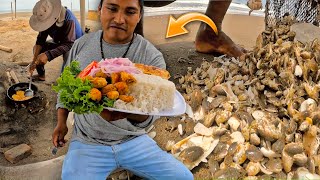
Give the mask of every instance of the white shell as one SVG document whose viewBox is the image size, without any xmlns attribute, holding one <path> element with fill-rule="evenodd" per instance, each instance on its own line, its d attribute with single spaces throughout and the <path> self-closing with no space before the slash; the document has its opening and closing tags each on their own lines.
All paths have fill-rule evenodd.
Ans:
<svg viewBox="0 0 320 180">
<path fill-rule="evenodd" d="M 180 135 L 182 136 L 184 134 L 182 124 L 179 124 L 177 128 Z"/>
<path fill-rule="evenodd" d="M 261 147 L 260 151 L 261 151 L 264 156 L 270 158 L 281 157 L 281 155 L 276 153 L 272 150 L 270 149 L 266 149 L 265 147 Z"/>
<path fill-rule="evenodd" d="M 156 132 L 154 131 L 150 132 L 148 134 L 150 138 L 154 139 L 156 135 Z"/>
<path fill-rule="evenodd" d="M 308 98 L 308 99 L 302 102 L 300 107 L 299 110 L 300 112 L 304 112 L 308 110 L 311 105 L 312 107 L 312 105 L 316 107 L 317 105 L 316 101 L 310 98 Z"/>
<path fill-rule="evenodd" d="M 301 67 L 298 65 L 297 66 L 296 64 L 295 69 L 294 75 L 300 77 L 301 77 L 303 72 Z"/>
<path fill-rule="evenodd" d="M 238 119 L 239 118 L 237 118 L 233 116 L 229 118 L 228 123 L 232 130 L 235 131 L 237 130 L 240 125 L 240 123 Z"/>
<path fill-rule="evenodd" d="M 246 169 L 248 176 L 253 176 L 257 175 L 260 171 L 260 168 L 259 163 L 251 162 L 249 162 L 246 168 Z"/>
<path fill-rule="evenodd" d="M 232 143 L 234 142 L 238 142 L 236 143 L 241 144 L 245 142 L 245 140 L 241 132 L 237 131 L 235 132 L 234 132 L 230 135 L 232 139 L 232 141 L 231 139 Z"/>
<path fill-rule="evenodd" d="M 167 151 L 171 151 L 171 150 L 175 143 L 175 141 L 171 140 L 169 140 L 166 145 L 165 147 Z"/>
<path fill-rule="evenodd" d="M 201 123 L 197 123 L 195 127 L 194 128 L 194 132 L 200 135 L 207 136 L 212 136 L 213 133 L 213 129 L 209 128 L 208 128 Z"/>
<path fill-rule="evenodd" d="M 264 114 L 266 113 L 260 110 L 257 110 L 253 112 L 252 115 L 253 116 L 255 120 L 260 121 L 264 118 L 265 118 L 266 115 Z"/>
</svg>

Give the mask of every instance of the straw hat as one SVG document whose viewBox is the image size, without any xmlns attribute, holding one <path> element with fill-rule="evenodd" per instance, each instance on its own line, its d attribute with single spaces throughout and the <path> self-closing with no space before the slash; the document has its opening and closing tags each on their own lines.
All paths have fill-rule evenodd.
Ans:
<svg viewBox="0 0 320 180">
<path fill-rule="evenodd" d="M 33 14 L 30 18 L 29 23 L 32 29 L 39 32 L 44 31 L 51 27 L 57 20 L 59 17 L 61 10 L 62 7 L 61 2 L 60 0 L 41 0 L 37 2 L 33 9 Z"/>
</svg>

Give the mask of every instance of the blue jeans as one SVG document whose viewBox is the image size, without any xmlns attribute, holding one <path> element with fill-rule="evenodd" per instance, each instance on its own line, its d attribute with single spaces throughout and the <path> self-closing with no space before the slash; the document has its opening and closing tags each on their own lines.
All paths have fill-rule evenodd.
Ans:
<svg viewBox="0 0 320 180">
<path fill-rule="evenodd" d="M 69 149 L 64 161 L 62 171 L 62 180 L 105 180 L 112 171 L 118 168 L 126 169 L 137 175 L 146 179 L 161 180 L 189 180 L 193 179 L 193 175 L 181 162 L 177 160 L 171 155 L 159 148 L 155 141 L 147 135 L 143 135 L 126 142 L 112 146 L 96 145 L 90 145 L 82 143 L 78 141 L 72 141 L 70 144 Z"/>
</svg>

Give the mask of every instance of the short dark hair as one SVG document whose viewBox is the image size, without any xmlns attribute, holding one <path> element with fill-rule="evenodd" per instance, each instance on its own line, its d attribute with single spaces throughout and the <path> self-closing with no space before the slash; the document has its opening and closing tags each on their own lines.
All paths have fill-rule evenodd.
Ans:
<svg viewBox="0 0 320 180">
<path fill-rule="evenodd" d="M 143 12 L 143 10 L 144 0 L 137 0 L 139 1 L 140 11 L 141 15 Z M 103 1 L 105 0 L 101 0 L 99 5 L 101 6 L 99 7 L 102 7 Z"/>
</svg>

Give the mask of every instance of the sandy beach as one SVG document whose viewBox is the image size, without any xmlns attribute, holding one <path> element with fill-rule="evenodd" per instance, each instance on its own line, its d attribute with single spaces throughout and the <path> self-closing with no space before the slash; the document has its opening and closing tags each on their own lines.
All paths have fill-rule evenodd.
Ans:
<svg viewBox="0 0 320 180">
<path fill-rule="evenodd" d="M 22 66 L 25 66 L 32 61 L 32 48 L 35 43 L 37 33 L 31 29 L 28 22 L 31 15 L 31 13 L 18 13 L 17 18 L 12 20 L 11 14 L 0 14 L 0 45 L 14 49 L 12 53 L 0 51 L 0 64 L 14 64 Z M 147 39 L 159 48 L 165 54 L 176 54 L 177 57 L 181 56 L 186 53 L 185 51 L 174 52 L 170 46 L 177 45 L 186 51 L 191 49 L 200 23 L 196 22 L 189 23 L 185 28 L 189 30 L 188 34 L 168 39 L 165 38 L 169 14 L 165 15 L 144 17 L 144 28 L 145 38 Z M 238 44 L 249 50 L 254 46 L 256 38 L 264 29 L 264 20 L 262 17 L 241 15 L 236 15 L 228 14 L 225 18 L 222 29 L 227 34 Z M 55 82 L 60 73 L 62 58 L 60 57 L 46 65 L 46 71 L 48 75 L 44 84 L 37 83 L 40 89 L 48 87 Z M 157 136 L 155 139 L 162 148 L 165 144 L 163 136 L 166 136 L 165 132 L 161 126 L 165 121 L 163 119 L 155 124 L 158 128 L 156 128 Z M 207 169 L 202 166 L 200 168 L 196 168 L 193 172 L 196 178 L 200 179 L 209 178 L 210 176 Z M 86 23 L 92 32 L 98 29 L 98 22 L 87 20 Z M 47 142 L 47 148 L 51 146 L 50 141 L 51 131 L 46 130 Z M 27 81 L 22 72 L 17 77 L 23 81 Z M 176 132 L 167 137 L 179 136 Z M 54 121 L 52 124 L 52 130 L 54 129 Z M 59 152 L 60 154 L 66 152 L 66 150 Z M 52 102 L 49 106 L 55 106 Z M 171 61 L 171 59 L 166 59 L 166 61 Z M 78 13 L 75 14 L 79 17 Z M 179 15 L 175 15 L 177 18 Z"/>
<path fill-rule="evenodd" d="M 12 53 L 8 53 L 0 51 L 0 61 L 23 62 L 30 62 L 32 55 L 32 48 L 36 40 L 37 33 L 30 28 L 28 22 L 31 13 L 17 13 L 17 19 L 12 20 L 11 14 L 0 14 L 0 44 L 14 49 Z M 252 16 L 227 14 L 223 24 L 223 31 L 227 34 L 238 44 L 248 49 L 251 49 L 255 42 L 257 36 L 264 28 L 264 19 L 260 17 Z M 190 41 L 194 41 L 200 22 L 191 22 L 185 26 L 189 30 L 188 34 L 167 39 L 165 37 L 169 15 L 161 15 L 159 16 L 149 16 L 144 19 L 144 31 L 146 39 L 156 45 L 167 43 Z M 96 30 L 97 23 L 93 21 L 87 20 L 86 23 L 92 30 Z M 174 16 L 179 18 L 179 15 Z M 75 14 L 79 17 L 78 13 Z"/>
</svg>

